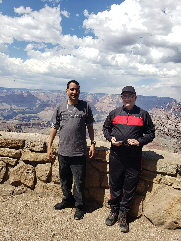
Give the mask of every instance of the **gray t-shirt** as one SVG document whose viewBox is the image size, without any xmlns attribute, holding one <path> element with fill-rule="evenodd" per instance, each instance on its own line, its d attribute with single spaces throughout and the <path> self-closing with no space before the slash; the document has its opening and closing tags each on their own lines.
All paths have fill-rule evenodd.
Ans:
<svg viewBox="0 0 181 241">
<path fill-rule="evenodd" d="M 79 99 L 78 104 L 74 105 L 70 105 L 65 101 L 60 103 L 57 107 L 53 114 L 51 121 L 52 123 L 52 127 L 58 130 L 59 129 L 60 138 L 59 139 L 59 145 L 58 152 L 60 155 L 67 156 L 78 156 L 85 155 L 87 150 L 86 141 L 86 125 L 91 125 L 94 121 L 91 109 L 87 102 Z"/>
</svg>

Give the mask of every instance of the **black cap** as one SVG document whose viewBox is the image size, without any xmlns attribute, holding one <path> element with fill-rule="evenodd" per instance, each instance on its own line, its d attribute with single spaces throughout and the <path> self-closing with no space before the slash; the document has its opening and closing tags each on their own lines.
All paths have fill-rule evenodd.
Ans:
<svg viewBox="0 0 181 241">
<path fill-rule="evenodd" d="M 123 92 L 131 92 L 135 94 L 136 94 L 134 87 L 130 86 L 127 86 L 122 89 L 122 93 L 120 94 L 123 94 Z"/>
</svg>

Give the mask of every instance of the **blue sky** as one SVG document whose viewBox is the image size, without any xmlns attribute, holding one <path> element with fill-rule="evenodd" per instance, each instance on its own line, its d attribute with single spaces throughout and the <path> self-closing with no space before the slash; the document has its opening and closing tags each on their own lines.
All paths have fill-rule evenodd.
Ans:
<svg viewBox="0 0 181 241">
<path fill-rule="evenodd" d="M 71 79 L 75 79 L 81 84 L 81 91 L 118 94 L 125 85 L 134 85 L 138 94 L 143 95 L 166 96 L 175 98 L 180 101 L 181 97 L 181 40 L 180 36 L 181 28 L 181 1 L 161 0 L 146 1 L 140 0 L 127 0 L 123 1 L 113 0 L 6 0 L 0 0 L 0 19 L 1 23 L 0 32 L 0 87 L 22 88 L 56 90 L 65 90 L 67 82 Z"/>
</svg>

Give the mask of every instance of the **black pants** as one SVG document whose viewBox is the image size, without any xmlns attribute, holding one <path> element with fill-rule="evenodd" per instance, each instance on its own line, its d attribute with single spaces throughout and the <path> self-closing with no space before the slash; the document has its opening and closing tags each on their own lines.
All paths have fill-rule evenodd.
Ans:
<svg viewBox="0 0 181 241">
<path fill-rule="evenodd" d="M 115 157 L 110 154 L 110 158 L 109 162 L 110 168 L 109 173 L 110 171 L 110 177 L 109 181 L 110 185 L 110 199 L 108 202 L 109 206 L 110 205 L 112 213 L 113 212 L 117 212 L 118 213 L 120 209 L 121 210 L 126 213 L 130 210 L 132 203 L 141 172 L 141 160 L 137 160 L 137 165 L 131 165 L 128 160 L 127 162 L 123 161 L 122 162 L 120 158 Z"/>
<path fill-rule="evenodd" d="M 58 157 L 59 163 L 59 168 L 60 180 L 62 191 L 64 195 L 63 201 L 69 203 L 75 202 L 75 206 L 77 207 L 81 207 L 81 209 L 84 205 L 84 189 L 85 185 L 86 167 L 86 157 L 85 155 L 81 156 L 77 156 L 71 157 L 59 155 Z M 73 182 L 74 182 L 73 194 L 73 196 L 71 191 Z"/>
</svg>

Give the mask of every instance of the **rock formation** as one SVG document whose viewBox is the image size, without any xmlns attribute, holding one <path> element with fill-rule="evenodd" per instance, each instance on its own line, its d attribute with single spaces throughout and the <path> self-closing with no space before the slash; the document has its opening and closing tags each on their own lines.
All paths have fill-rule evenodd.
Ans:
<svg viewBox="0 0 181 241">
<path fill-rule="evenodd" d="M 25 133 L 11 133 L 11 135 L 6 132 L 1 132 L 0 141 L 0 192 L 2 196 L 17 195 L 32 190 L 43 193 L 48 192 L 62 197 L 62 193 L 60 188 L 59 181 L 57 150 L 58 139 L 56 137 L 53 148 L 56 159 L 51 161 L 47 159 L 46 150 L 48 137 L 36 134 L 32 135 Z M 143 165 L 143 170 L 134 200 L 132 209 L 130 215 L 134 217 L 138 217 L 142 215 L 146 216 L 154 225 L 161 225 L 169 229 L 181 228 L 181 171 L 181 155 L 177 153 L 172 153 L 159 150 L 148 149 L 148 145 L 143 151 L 142 161 Z M 100 147 L 98 142 L 94 159 L 87 159 L 87 172 L 85 193 L 87 202 L 91 205 L 91 201 L 96 202 L 100 205 L 106 205 L 109 198 L 109 186 L 108 182 L 109 176 L 109 145 L 105 143 Z"/>
</svg>

